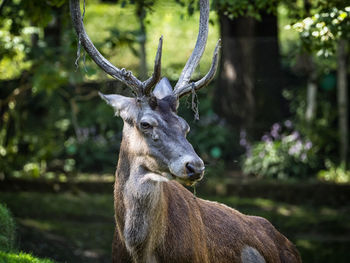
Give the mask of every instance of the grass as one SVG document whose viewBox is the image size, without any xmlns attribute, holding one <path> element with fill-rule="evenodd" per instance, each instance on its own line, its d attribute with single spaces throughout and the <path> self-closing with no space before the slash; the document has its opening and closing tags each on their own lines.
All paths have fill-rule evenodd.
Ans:
<svg viewBox="0 0 350 263">
<path fill-rule="evenodd" d="M 8 209 L 0 203 L 0 250 L 5 251 L 9 251 L 13 248 L 15 236 L 15 224 L 11 215 Z"/>
<path fill-rule="evenodd" d="M 33 256 L 29 254 L 20 252 L 21 253 L 9 253 L 1 251 L 0 252 L 0 263 L 52 263 L 54 262 L 48 259 L 40 259 Z"/>
<path fill-rule="evenodd" d="M 88 194 L 81 192 L 74 194 L 68 192 L 55 194 L 51 193 L 18 192 L 16 193 L 0 193 L 0 201 L 6 203 L 13 213 L 18 225 L 19 238 L 17 242 L 19 249 L 41 257 L 48 257 L 58 262 L 110 262 L 111 245 L 114 228 L 112 192 L 108 194 Z M 243 213 L 262 216 L 271 221 L 275 227 L 295 243 L 302 254 L 303 262 L 348 262 L 347 252 L 350 245 L 350 205 L 335 208 L 328 206 L 307 204 L 297 205 L 275 201 L 271 199 L 255 198 L 246 198 L 235 196 L 226 197 L 207 196 L 207 199 L 219 201 L 237 209 Z"/>
<path fill-rule="evenodd" d="M 32 252 L 36 255 L 42 257 L 49 257 L 59 262 L 110 262 L 111 244 L 114 230 L 113 207 L 113 199 L 112 194 L 86 194 L 82 192 L 78 194 L 67 193 L 53 194 L 47 194 L 31 192 L 20 192 L 18 193 L 0 193 L 0 200 L 6 203 L 13 213 L 17 221 L 19 236 L 18 245 L 21 250 Z"/>
</svg>

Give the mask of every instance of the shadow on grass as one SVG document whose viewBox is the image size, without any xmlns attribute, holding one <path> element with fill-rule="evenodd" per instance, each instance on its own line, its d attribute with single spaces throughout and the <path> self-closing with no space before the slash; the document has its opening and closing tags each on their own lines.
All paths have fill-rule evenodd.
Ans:
<svg viewBox="0 0 350 263">
<path fill-rule="evenodd" d="M 111 262 L 111 246 L 114 229 L 113 208 L 113 194 L 95 194 L 79 192 L 79 194 L 74 194 L 67 192 L 62 193 L 9 192 L 0 194 L 0 201 L 5 203 L 14 215 L 18 226 L 18 248 L 23 251 L 32 253 L 37 256 L 50 258 L 60 262 Z M 350 246 L 350 205 L 337 207 L 318 205 L 313 205 L 308 202 L 304 204 L 293 204 L 260 198 L 242 198 L 235 196 L 224 197 L 210 196 L 204 196 L 205 199 L 218 201 L 226 204 L 246 214 L 263 216 L 272 222 L 276 228 L 296 244 L 301 253 L 304 262 L 348 262 L 348 250 Z"/>
<path fill-rule="evenodd" d="M 111 246 L 114 229 L 113 206 L 113 199 L 112 194 L 88 194 L 82 193 L 75 195 L 67 192 L 58 194 L 48 193 L 22 192 L 14 193 L 0 193 L 0 201 L 6 203 L 13 213 L 17 222 L 18 236 L 17 240 L 18 248 L 23 251 L 30 252 L 37 256 L 50 258 L 60 262 L 111 262 Z"/>
</svg>

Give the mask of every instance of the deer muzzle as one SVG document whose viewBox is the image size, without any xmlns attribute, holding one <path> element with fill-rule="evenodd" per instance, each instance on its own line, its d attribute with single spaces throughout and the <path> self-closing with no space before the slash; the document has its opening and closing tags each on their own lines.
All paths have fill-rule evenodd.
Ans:
<svg viewBox="0 0 350 263">
<path fill-rule="evenodd" d="M 203 161 L 197 156 L 187 155 L 185 155 L 172 162 L 171 163 L 169 168 L 171 173 L 175 178 L 180 180 L 182 182 L 191 184 L 197 181 L 201 180 L 204 174 L 205 168 Z"/>
<path fill-rule="evenodd" d="M 204 174 L 205 168 L 202 161 L 197 163 L 193 162 L 189 162 L 185 164 L 186 170 L 186 171 L 188 178 L 188 180 L 192 181 L 196 181 L 201 179 L 202 178 Z"/>
</svg>

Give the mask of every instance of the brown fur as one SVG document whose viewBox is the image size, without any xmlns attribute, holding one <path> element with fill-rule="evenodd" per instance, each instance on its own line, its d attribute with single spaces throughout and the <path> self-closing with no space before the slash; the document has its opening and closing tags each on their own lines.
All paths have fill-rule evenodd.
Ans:
<svg viewBox="0 0 350 263">
<path fill-rule="evenodd" d="M 125 123 L 116 176 L 114 194 L 116 227 L 113 244 L 113 263 L 120 263 L 170 263 L 174 262 L 185 263 L 224 263 L 228 262 L 257 263 L 265 262 L 270 263 L 296 263 L 301 262 L 298 252 L 293 244 L 281 234 L 265 219 L 258 217 L 244 215 L 237 211 L 222 204 L 193 197 L 193 194 L 176 181 L 167 181 L 160 171 L 167 170 L 172 163 L 170 156 L 175 155 L 175 162 L 185 154 L 191 157 L 193 162 L 200 160 L 199 165 L 203 164 L 185 137 L 186 126 L 183 121 L 173 113 L 168 100 L 159 100 L 156 108 L 150 111 L 146 106 L 144 110 L 159 122 L 157 127 L 142 133 L 136 120 Z M 149 135 L 153 133 L 164 134 L 155 141 Z M 186 159 L 178 166 L 185 168 Z M 144 116 L 139 111 L 139 119 Z M 132 113 L 137 110 L 129 108 Z"/>
<path fill-rule="evenodd" d="M 264 218 L 244 215 L 237 211 L 224 205 L 194 197 L 192 193 L 174 180 L 163 184 L 164 201 L 162 205 L 161 216 L 165 218 L 166 226 L 159 235 L 158 239 L 162 241 L 155 248 L 155 255 L 157 262 L 164 262 L 168 263 L 175 262 L 189 263 L 220 262 L 241 262 L 241 251 L 246 246 L 250 246 L 256 249 L 264 258 L 266 262 L 302 262 L 299 254 L 294 245 L 285 237 L 281 234 Z M 121 187 L 117 178 L 115 186 L 115 203 L 117 226 L 113 244 L 113 262 L 133 262 L 126 248 L 122 237 L 125 212 L 121 194 Z"/>
</svg>

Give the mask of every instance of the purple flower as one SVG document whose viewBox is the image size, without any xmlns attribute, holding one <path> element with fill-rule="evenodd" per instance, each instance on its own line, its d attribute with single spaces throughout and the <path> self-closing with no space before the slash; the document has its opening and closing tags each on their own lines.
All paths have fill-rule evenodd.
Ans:
<svg viewBox="0 0 350 263">
<path fill-rule="evenodd" d="M 296 155 L 300 154 L 300 153 L 302 149 L 302 143 L 299 139 L 288 151 L 289 155 Z"/>
<path fill-rule="evenodd" d="M 300 135 L 298 131 L 293 131 L 293 133 L 291 135 L 291 140 L 294 141 L 298 139 L 299 139 Z"/>
<path fill-rule="evenodd" d="M 311 141 L 307 141 L 305 145 L 305 149 L 308 150 L 310 150 L 311 149 L 313 144 L 312 143 Z"/>
<path fill-rule="evenodd" d="M 240 138 L 246 138 L 246 132 L 243 128 L 240 132 Z"/>
<path fill-rule="evenodd" d="M 293 146 L 288 150 L 288 154 L 292 156 L 296 154 L 296 150 L 295 146 Z"/>
<path fill-rule="evenodd" d="M 279 132 L 281 129 L 281 125 L 278 123 L 277 123 L 273 124 L 273 125 L 270 133 L 272 137 L 276 139 L 277 138 L 279 137 Z"/>
<path fill-rule="evenodd" d="M 279 123 L 275 123 L 274 125 L 273 123 L 272 130 L 279 131 L 281 129 L 281 125 Z"/>
<path fill-rule="evenodd" d="M 292 122 L 290 120 L 286 120 L 284 123 L 285 127 L 288 128 L 292 128 Z"/>
<path fill-rule="evenodd" d="M 305 160 L 306 162 L 307 156 L 304 152 L 301 156 L 301 160 L 304 162 Z"/>
<path fill-rule="evenodd" d="M 277 130 L 272 130 L 270 134 L 271 134 L 272 137 L 276 139 L 277 137 L 278 139 L 279 134 Z"/>
<path fill-rule="evenodd" d="M 242 146 L 246 146 L 247 144 L 247 140 L 245 138 L 241 138 L 243 139 L 240 139 L 240 145 Z"/>
<path fill-rule="evenodd" d="M 267 142 L 271 142 L 272 140 L 269 136 L 265 134 L 266 135 L 262 136 L 262 141 Z"/>
</svg>

